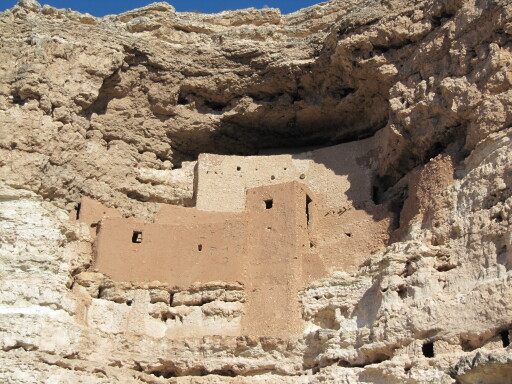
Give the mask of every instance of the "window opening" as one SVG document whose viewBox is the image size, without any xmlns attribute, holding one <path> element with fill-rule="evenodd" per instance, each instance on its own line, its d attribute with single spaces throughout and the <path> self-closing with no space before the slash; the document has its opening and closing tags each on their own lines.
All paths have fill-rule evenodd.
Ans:
<svg viewBox="0 0 512 384">
<path fill-rule="evenodd" d="M 407 297 L 407 287 L 406 289 L 405 285 L 400 285 L 397 290 L 397 292 L 399 296 L 402 300 L 405 300 Z"/>
<path fill-rule="evenodd" d="M 132 238 L 132 243 L 142 243 L 142 231 L 133 231 Z"/>
<path fill-rule="evenodd" d="M 433 358 L 434 356 L 434 343 L 432 342 L 428 342 L 422 345 L 422 352 L 425 357 L 429 358 Z"/>
<path fill-rule="evenodd" d="M 201 252 L 203 248 L 202 244 L 198 244 L 198 251 Z"/>
<path fill-rule="evenodd" d="M 312 203 L 312 199 L 306 193 L 306 213 L 307 225 L 309 225 L 310 219 L 310 204 Z"/>
<path fill-rule="evenodd" d="M 272 209 L 273 207 L 273 199 L 268 199 L 264 201 L 265 203 L 265 207 L 268 211 L 268 209 Z"/>
</svg>

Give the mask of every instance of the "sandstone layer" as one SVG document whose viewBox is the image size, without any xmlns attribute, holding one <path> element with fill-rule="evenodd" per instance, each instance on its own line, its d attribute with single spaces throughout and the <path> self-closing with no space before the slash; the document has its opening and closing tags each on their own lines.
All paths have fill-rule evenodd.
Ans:
<svg viewBox="0 0 512 384">
<path fill-rule="evenodd" d="M 511 382 L 512 276 L 512 88 L 512 1 L 501 0 L 448 0 L 330 1 L 285 16 L 275 9 L 228 11 L 218 14 L 178 13 L 166 2 L 103 18 L 40 5 L 33 0 L 21 0 L 11 9 L 0 13 L 0 237 L 0 380 L 7 383 L 61 382 L 124 383 L 506 383 Z M 327 247 L 348 232 L 337 218 L 360 210 L 372 215 L 377 208 L 393 216 L 386 244 L 359 256 L 363 260 L 351 269 L 340 269 L 307 285 L 298 295 L 305 332 L 294 338 L 216 335 L 214 330 L 240 320 L 248 288 L 236 282 L 206 282 L 185 287 L 156 282 L 121 282 L 94 270 L 93 234 L 89 225 L 68 219 L 84 195 L 135 220 L 153 221 L 162 204 L 194 205 L 194 170 L 199 154 L 250 156 L 261 154 L 297 153 L 338 144 L 357 146 L 377 138 L 380 146 L 364 159 L 372 201 L 362 205 L 349 192 L 334 202 L 319 240 Z M 340 258 L 354 259 L 354 248 L 333 248 Z M 180 335 L 162 336 L 162 324 L 174 327 Z M 356 176 L 347 170 L 347 181 Z"/>
</svg>

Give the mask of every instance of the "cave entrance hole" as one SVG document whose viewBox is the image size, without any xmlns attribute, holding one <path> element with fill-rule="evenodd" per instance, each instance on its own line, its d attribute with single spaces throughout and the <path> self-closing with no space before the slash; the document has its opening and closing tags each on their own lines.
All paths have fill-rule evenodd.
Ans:
<svg viewBox="0 0 512 384">
<path fill-rule="evenodd" d="M 79 220 L 80 219 L 81 203 L 78 203 L 75 208 L 76 212 L 76 220 Z"/>
<path fill-rule="evenodd" d="M 422 345 L 422 352 L 425 357 L 429 358 L 433 358 L 434 356 L 434 343 L 432 342 L 427 342 Z"/>
<path fill-rule="evenodd" d="M 508 330 L 505 330 L 500 332 L 500 335 L 502 342 L 503 347 L 506 348 L 510 345 L 510 341 L 509 332 Z"/>
</svg>

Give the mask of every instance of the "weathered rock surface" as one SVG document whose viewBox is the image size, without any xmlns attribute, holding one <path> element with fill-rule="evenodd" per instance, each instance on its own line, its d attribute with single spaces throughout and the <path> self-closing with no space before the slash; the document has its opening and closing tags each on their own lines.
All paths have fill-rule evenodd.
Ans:
<svg viewBox="0 0 512 384">
<path fill-rule="evenodd" d="M 286 16 L 273 9 L 232 11 L 214 15 L 179 13 L 163 2 L 116 16 L 99 18 L 24 1 L 0 15 L 0 198 L 0 277 L 0 379 L 8 383 L 57 382 L 138 382 L 413 383 L 510 383 L 512 311 L 512 163 L 511 66 L 512 2 L 503 0 L 439 1 L 331 1 Z M 390 206 L 399 216 L 390 246 L 369 257 L 353 274 L 340 271 L 307 287 L 300 296 L 308 331 L 296 340 L 257 337 L 201 336 L 201 331 L 239 321 L 245 296 L 241 287 L 221 283 L 184 288 L 159 283 L 119 284 L 90 269 L 92 254 L 89 227 L 66 219 L 83 194 L 129 214 L 151 219 L 159 203 L 189 204 L 193 196 L 194 161 L 201 152 L 247 155 L 269 148 L 320 146 L 367 138 L 378 132 L 384 143 L 373 177 L 374 204 Z"/>
</svg>

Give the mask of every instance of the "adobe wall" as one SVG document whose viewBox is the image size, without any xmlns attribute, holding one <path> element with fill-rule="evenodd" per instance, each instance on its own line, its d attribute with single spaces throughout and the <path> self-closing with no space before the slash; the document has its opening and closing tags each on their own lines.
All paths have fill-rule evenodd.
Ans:
<svg viewBox="0 0 512 384">
<path fill-rule="evenodd" d="M 178 225 L 142 222 L 134 219 L 116 218 L 105 218 L 101 223 L 96 242 L 96 255 L 95 268 L 111 277 L 114 281 L 159 281 L 179 286 L 187 286 L 195 282 L 222 281 L 239 281 L 246 251 L 247 222 L 244 214 L 235 219 L 213 223 Z M 134 231 L 142 233 L 142 242 L 138 243 L 131 242 Z"/>
<path fill-rule="evenodd" d="M 194 208 L 178 206 L 166 204 L 162 204 L 159 209 L 154 218 L 154 222 L 160 224 L 182 225 L 197 224 L 202 224 L 217 223 L 225 221 L 236 220 L 240 217 L 240 212 L 214 212 L 198 210 Z"/>
<path fill-rule="evenodd" d="M 393 228 L 394 214 L 390 212 L 383 206 L 377 206 L 370 203 L 363 209 L 328 209 L 319 205 L 316 209 L 317 214 L 312 217 L 310 225 L 310 235 L 311 245 L 308 251 L 310 253 L 309 258 L 316 257 L 320 259 L 323 266 L 327 272 L 323 276 L 327 275 L 335 271 L 351 272 L 367 258 L 387 245 Z M 309 268 L 311 276 L 320 277 L 314 272 L 314 266 Z"/>
<path fill-rule="evenodd" d="M 70 213 L 70 219 L 74 221 L 76 220 L 88 223 L 90 224 L 97 223 L 104 217 L 122 217 L 121 213 L 115 208 L 110 208 L 105 206 L 99 202 L 87 196 L 83 196 L 81 200 L 80 204 L 76 209 Z"/>
<path fill-rule="evenodd" d="M 455 182 L 453 161 L 450 155 L 441 154 L 432 159 L 422 167 L 411 172 L 408 178 L 408 195 L 405 201 L 401 212 L 400 221 L 400 231 L 395 235 L 397 238 L 405 233 L 414 222 L 421 223 L 422 226 L 430 226 L 432 223 L 438 227 L 448 221 L 448 217 L 443 217 L 438 214 L 436 215 L 432 212 L 443 211 L 440 209 L 436 209 L 439 202 L 441 193 Z"/>
<path fill-rule="evenodd" d="M 373 204 L 371 178 L 379 150 L 379 141 L 376 137 L 295 155 L 241 157 L 200 154 L 195 180 L 196 208 L 188 208 L 164 204 L 151 223 L 138 220 L 121 218 L 117 211 L 104 209 L 100 204 L 84 198 L 81 219 L 101 221 L 96 241 L 95 268 L 117 281 L 158 281 L 175 286 L 185 287 L 198 282 L 225 281 L 242 282 L 247 299 L 241 323 L 230 330 L 230 335 L 239 328 L 240 334 L 285 337 L 301 334 L 304 326 L 297 294 L 312 281 L 328 275 L 335 270 L 350 271 L 372 253 L 386 245 L 392 226 L 392 214 L 384 207 Z"/>
<path fill-rule="evenodd" d="M 247 194 L 247 212 L 250 218 L 248 227 L 250 235 L 247 245 L 248 254 L 247 263 L 246 291 L 247 297 L 246 315 L 242 320 L 242 328 L 245 334 L 266 335 L 281 337 L 300 334 L 304 329 L 298 297 L 298 291 L 306 286 L 303 280 L 302 263 L 303 252 L 309 244 L 306 208 L 306 194 L 314 199 L 313 194 L 304 186 L 295 182 L 269 187 L 260 187 L 249 190 Z M 268 208 L 264 202 L 272 200 L 272 207 Z"/>
<path fill-rule="evenodd" d="M 308 258 L 304 258 L 304 273 L 312 280 L 321 276 L 315 271 L 320 263 L 327 272 L 323 276 L 336 270 L 351 271 L 366 258 L 386 245 L 393 230 L 394 214 L 385 207 L 376 205 L 372 199 L 372 176 L 382 149 L 382 141 L 379 133 L 371 138 L 297 154 L 243 157 L 202 154 L 199 158 L 197 172 L 197 209 L 208 211 L 242 211 L 246 205 L 246 190 L 259 186 L 274 185 L 290 181 L 296 181 L 308 186 L 316 196 L 314 204 L 318 214 L 312 221 L 310 229 L 311 246 L 307 247 Z"/>
<path fill-rule="evenodd" d="M 241 325 L 240 334 L 286 337 L 299 334 L 304 330 L 297 293 L 307 285 L 309 275 L 304 273 L 305 264 L 312 271 L 323 276 L 325 272 L 318 258 L 312 257 L 305 252 L 309 247 L 310 239 L 308 224 L 316 214 L 313 207 L 316 197 L 305 185 L 295 182 L 256 188 L 248 191 L 246 210 L 242 213 L 223 213 L 199 211 L 194 208 L 163 206 L 153 224 L 132 218 L 103 217 L 99 225 L 95 246 L 96 250 L 95 268 L 116 281 L 159 281 L 174 286 L 187 287 L 197 282 L 226 281 L 238 281 L 244 284 L 247 299 Z M 84 206 L 87 210 L 88 202 Z"/>
<path fill-rule="evenodd" d="M 255 156 L 228 156 L 208 154 L 201 154 L 198 161 L 197 176 L 196 206 L 199 210 L 232 212 L 243 211 L 245 207 L 245 193 L 247 189 L 268 185 L 275 185 L 287 182 L 296 181 L 306 184 L 315 194 L 323 196 L 326 207 L 345 207 L 371 200 L 372 189 L 371 180 L 372 174 L 380 148 L 379 135 L 371 138 L 293 155 Z"/>
</svg>

